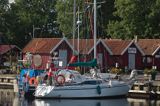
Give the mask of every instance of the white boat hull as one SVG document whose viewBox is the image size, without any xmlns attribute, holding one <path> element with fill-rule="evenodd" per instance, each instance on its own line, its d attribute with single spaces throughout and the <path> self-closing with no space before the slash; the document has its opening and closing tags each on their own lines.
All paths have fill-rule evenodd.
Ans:
<svg viewBox="0 0 160 106">
<path fill-rule="evenodd" d="M 127 94 L 129 90 L 129 86 L 126 84 L 125 83 L 117 84 L 114 85 L 114 83 L 111 87 L 108 83 L 101 83 L 103 84 L 95 85 L 80 85 L 64 86 L 48 86 L 40 85 L 36 88 L 35 97 L 40 98 L 95 98 L 110 97 L 126 95 Z"/>
</svg>

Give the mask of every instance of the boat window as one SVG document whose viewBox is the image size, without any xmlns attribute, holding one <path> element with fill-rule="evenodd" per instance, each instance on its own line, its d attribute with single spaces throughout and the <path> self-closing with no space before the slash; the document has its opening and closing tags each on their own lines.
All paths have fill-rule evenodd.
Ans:
<svg viewBox="0 0 160 106">
<path fill-rule="evenodd" d="M 98 80 L 99 81 L 93 80 L 89 81 L 85 81 L 81 83 L 84 84 L 88 84 L 93 85 L 102 83 L 102 81 Z"/>
</svg>

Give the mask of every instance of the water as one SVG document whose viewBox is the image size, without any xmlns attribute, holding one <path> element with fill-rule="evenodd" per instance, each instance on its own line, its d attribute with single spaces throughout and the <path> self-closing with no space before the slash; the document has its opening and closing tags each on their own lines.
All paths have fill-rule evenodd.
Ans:
<svg viewBox="0 0 160 106">
<path fill-rule="evenodd" d="M 68 99 L 54 99 L 56 100 L 50 99 L 43 99 L 45 100 L 39 99 L 35 99 L 29 100 L 31 99 L 18 98 L 18 97 L 14 95 L 13 90 L 9 90 L 3 89 L 4 90 L 0 90 L 0 106 L 160 106 L 160 100 L 152 100 L 138 99 L 126 98 L 108 99 L 74 99 L 76 100 Z"/>
</svg>

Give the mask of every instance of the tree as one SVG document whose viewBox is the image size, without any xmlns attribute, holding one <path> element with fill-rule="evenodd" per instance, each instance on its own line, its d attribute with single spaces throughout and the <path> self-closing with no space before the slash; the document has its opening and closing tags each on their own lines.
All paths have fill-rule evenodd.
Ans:
<svg viewBox="0 0 160 106">
<path fill-rule="evenodd" d="M 59 28 L 62 30 L 63 34 L 64 35 L 70 37 L 72 36 L 73 24 L 73 9 L 74 5 L 72 4 L 74 4 L 74 0 L 57 0 L 56 8 L 57 14 L 58 12 L 57 16 L 57 20 L 60 26 Z M 76 0 L 77 4 L 76 2 L 76 8 L 78 5 L 81 6 L 80 9 L 81 7 L 80 11 L 81 9 L 82 11 L 82 6 L 83 5 L 79 5 L 80 3 L 82 4 L 82 1 L 84 0 Z"/>
<path fill-rule="evenodd" d="M 115 12 L 114 4 L 115 0 L 101 0 L 106 2 L 101 4 L 101 8 L 99 10 L 101 9 L 101 13 L 100 11 L 101 15 L 102 18 L 101 19 L 102 24 L 101 24 L 103 32 L 104 32 L 102 37 L 105 38 L 110 38 L 110 37 L 105 29 L 107 28 L 107 24 L 108 25 L 110 20 L 117 20 L 117 16 L 116 18 L 113 14 L 114 10 Z"/>
<path fill-rule="evenodd" d="M 5 27 L 5 21 L 6 23 L 5 17 L 5 13 L 8 9 L 9 8 L 8 4 L 8 0 L 1 0 L 0 3 L 0 31 L 3 32 L 4 31 L 3 27 Z"/>
<path fill-rule="evenodd" d="M 160 28 L 159 23 L 160 25 L 160 18 L 159 20 L 160 12 L 160 1 L 158 0 L 119 0 L 115 0 L 115 7 L 116 11 L 114 12 L 114 16 L 119 18 L 120 19 L 112 20 L 109 22 L 107 30 L 108 34 L 114 38 L 121 38 L 125 39 L 128 38 L 133 38 L 135 35 L 139 37 L 140 38 L 160 38 L 160 32 L 158 31 Z"/>
<path fill-rule="evenodd" d="M 78 6 L 80 9 L 80 19 L 82 22 L 81 26 L 80 27 L 80 37 L 83 38 L 92 38 L 93 36 L 93 15 L 94 17 L 93 8 L 93 1 L 95 0 L 76 0 L 76 9 L 77 13 L 76 16 L 76 20 L 79 20 L 77 19 L 78 11 Z M 56 6 L 56 10 L 58 14 L 57 16 L 57 20 L 60 26 L 60 28 L 63 32 L 65 36 L 70 37 L 72 37 L 73 23 L 73 8 L 74 0 L 58 0 Z M 113 10 L 108 9 L 109 7 L 107 7 L 107 11 L 106 10 L 106 5 L 110 5 L 110 7 L 114 7 L 113 6 L 114 1 L 101 0 L 97 0 L 97 31 L 98 37 L 105 37 L 104 29 L 107 24 L 109 20 Z M 103 1 L 107 1 L 108 2 L 103 2 Z"/>
<path fill-rule="evenodd" d="M 52 0 L 48 1 L 44 0 L 23 0 L 17 3 L 17 5 L 18 5 L 22 8 L 21 11 L 18 12 L 18 15 L 22 23 L 24 23 L 26 25 L 31 27 L 31 29 L 33 25 L 37 27 L 41 28 L 41 37 L 43 36 L 44 38 L 43 34 L 47 34 L 48 35 L 53 34 L 57 34 L 57 32 L 55 32 L 59 29 L 57 29 L 56 16 L 56 12 L 54 8 L 55 4 L 56 4 L 56 0 Z M 31 30 L 30 32 L 32 32 Z"/>
<path fill-rule="evenodd" d="M 61 37 L 61 33 L 58 28 L 58 25 L 56 21 L 56 14 L 57 14 L 54 8 L 55 4 L 56 4 L 56 0 L 33 0 L 17 0 L 16 3 L 11 4 L 4 14 L 5 24 L 3 28 L 2 28 L 4 33 L 7 35 L 10 40 L 11 41 L 18 45 L 22 47 L 28 42 L 28 40 L 32 39 L 33 31 L 33 24 L 37 29 L 37 27 L 39 28 L 38 30 L 34 30 L 35 33 L 34 33 L 36 37 Z M 27 42 L 24 42 L 25 41 Z"/>
</svg>

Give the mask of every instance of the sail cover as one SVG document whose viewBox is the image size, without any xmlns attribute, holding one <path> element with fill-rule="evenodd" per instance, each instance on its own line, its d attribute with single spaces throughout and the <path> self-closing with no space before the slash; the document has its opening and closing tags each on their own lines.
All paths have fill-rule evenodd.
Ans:
<svg viewBox="0 0 160 106">
<path fill-rule="evenodd" d="M 93 60 L 86 62 L 78 62 L 69 64 L 69 66 L 78 67 L 78 66 L 91 67 L 97 66 L 97 59 L 93 59 Z"/>
</svg>

